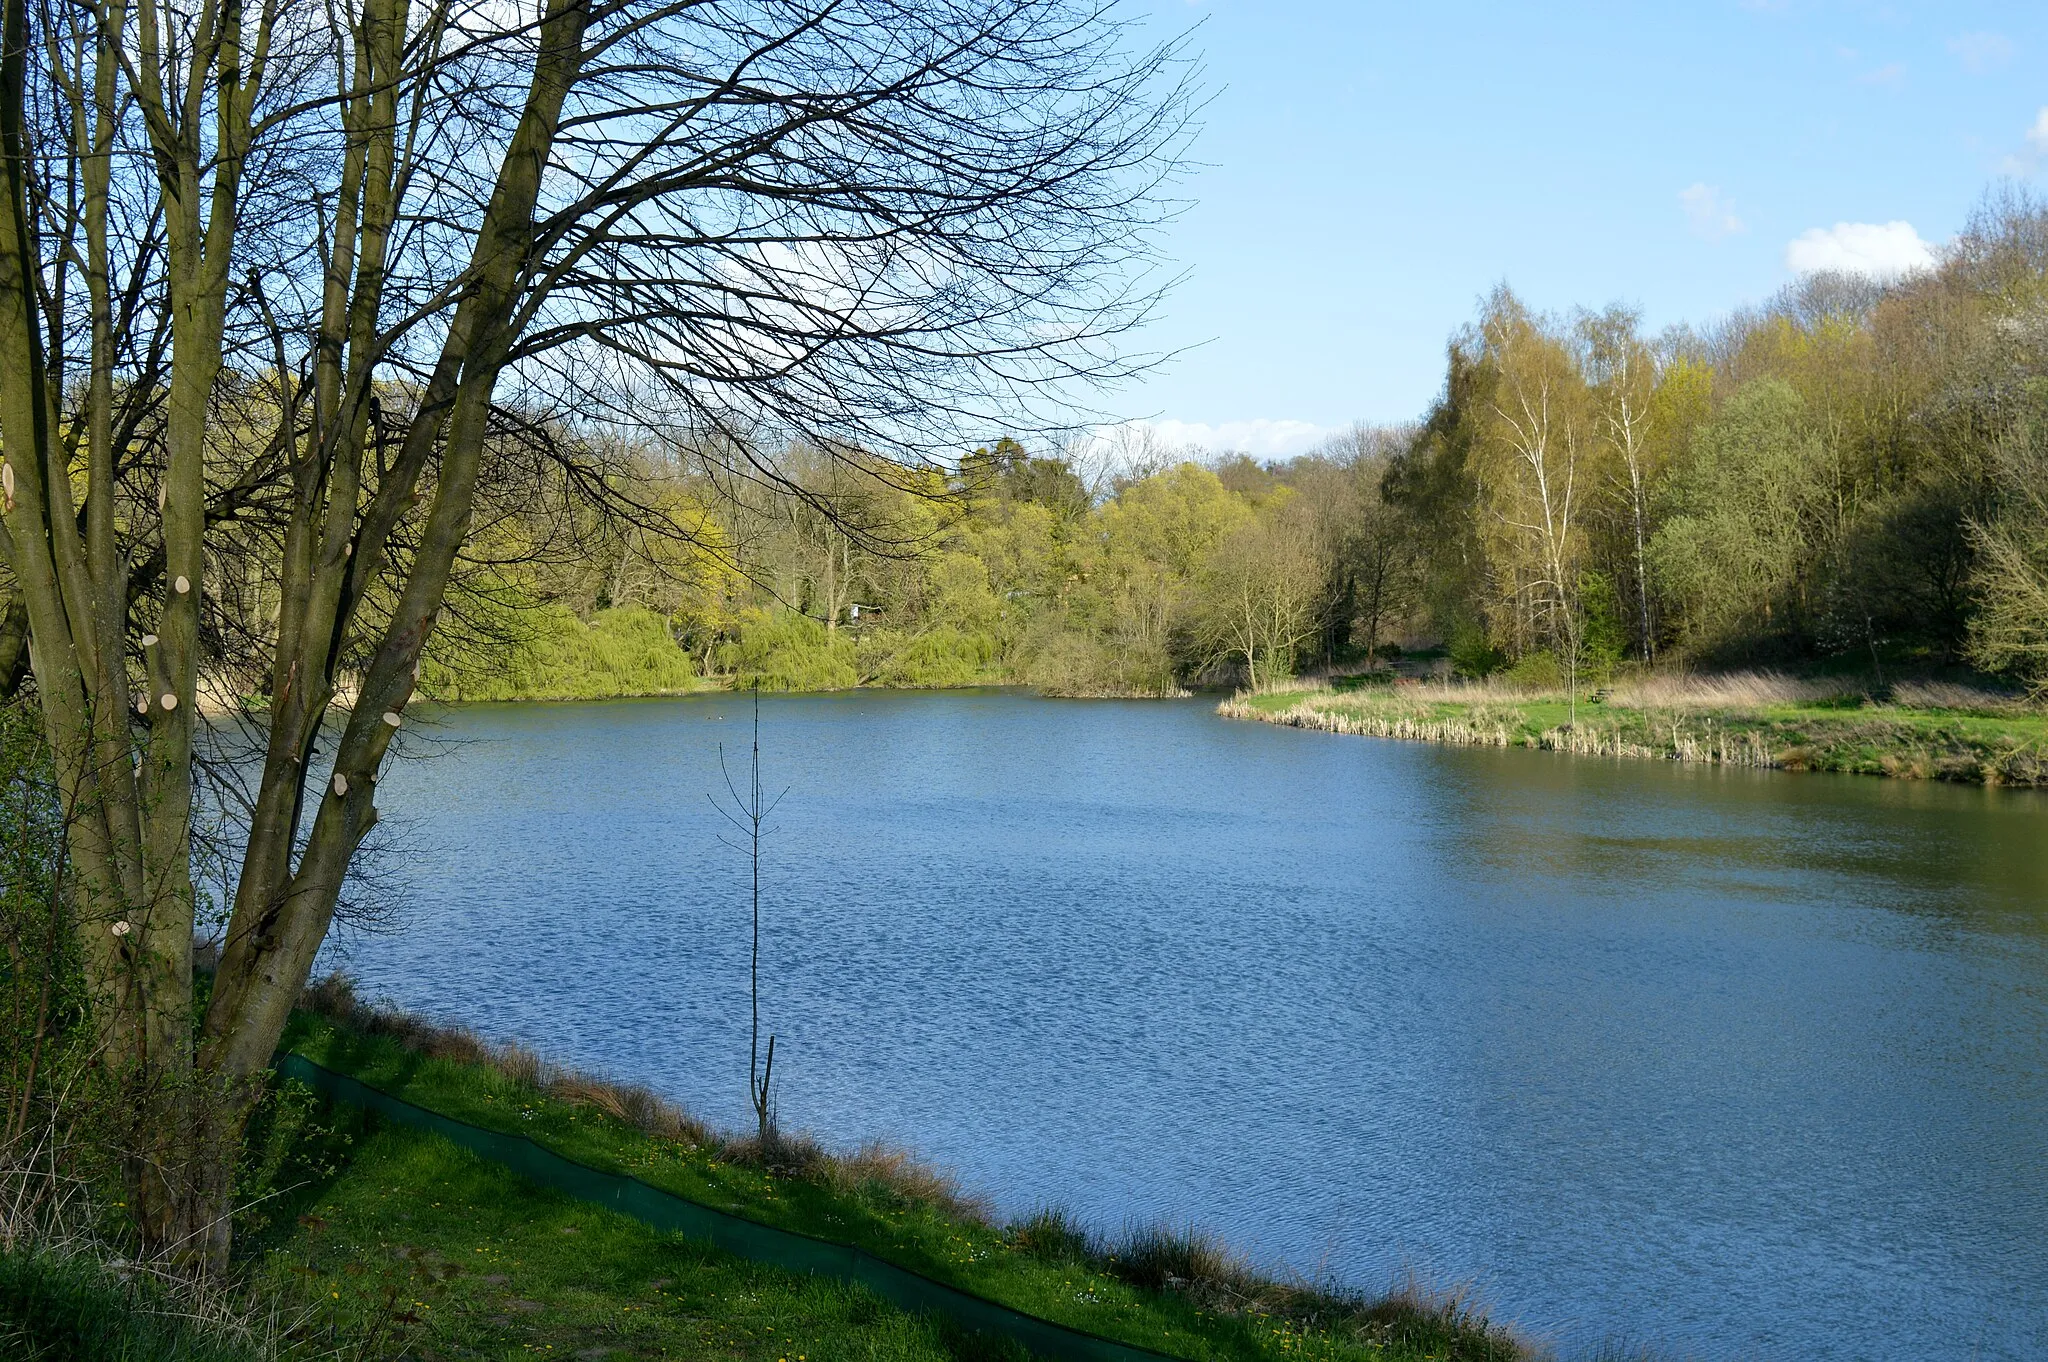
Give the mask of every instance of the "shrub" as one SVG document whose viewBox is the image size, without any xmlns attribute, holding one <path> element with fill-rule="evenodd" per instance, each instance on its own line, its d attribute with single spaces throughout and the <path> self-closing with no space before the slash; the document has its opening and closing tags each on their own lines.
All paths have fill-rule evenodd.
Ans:
<svg viewBox="0 0 2048 1362">
<path fill-rule="evenodd" d="M 858 685 L 854 643 L 847 635 L 827 630 L 820 622 L 787 610 L 748 609 L 740 618 L 738 636 L 721 646 L 718 653 L 720 668 L 732 674 L 735 688 L 792 691 L 843 689 Z"/>
<path fill-rule="evenodd" d="M 1447 649 L 1455 674 L 1472 679 L 1484 678 L 1502 669 L 1509 659 L 1478 630 L 1469 630 L 1454 636 Z"/>
<path fill-rule="evenodd" d="M 1244 1262 L 1229 1252 L 1214 1235 L 1194 1230 L 1179 1231 L 1155 1227 L 1146 1227 L 1130 1231 L 1112 1253 L 1112 1271 L 1130 1284 L 1154 1290 L 1200 1288 L 1211 1290 L 1240 1288 L 1250 1283 L 1252 1277 Z"/>
<path fill-rule="evenodd" d="M 1530 690 L 1550 690 L 1562 688 L 1565 683 L 1564 673 L 1556 657 L 1548 651 L 1536 651 L 1523 656 L 1503 673 L 1503 679 L 1513 685 Z"/>
<path fill-rule="evenodd" d="M 871 675 L 875 682 L 886 685 L 937 688 L 973 685 L 990 681 L 990 668 L 997 651 L 996 641 L 987 634 L 968 632 L 951 625 L 944 625 L 907 637 L 892 634 L 875 637 L 872 647 L 882 655 Z"/>
<path fill-rule="evenodd" d="M 641 606 L 625 606 L 595 612 L 587 624 L 563 605 L 545 605 L 520 613 L 516 620 L 528 631 L 516 642 L 467 655 L 451 663 L 431 661 L 423 673 L 424 689 L 436 698 L 463 701 L 526 699 L 593 699 L 678 692 L 691 688 L 695 674 L 688 654 L 672 639 L 665 618 Z"/>
</svg>

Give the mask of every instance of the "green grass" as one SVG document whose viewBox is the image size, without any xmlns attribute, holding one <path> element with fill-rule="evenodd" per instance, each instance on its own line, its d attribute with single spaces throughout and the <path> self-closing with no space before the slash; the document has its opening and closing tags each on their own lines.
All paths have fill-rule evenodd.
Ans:
<svg viewBox="0 0 2048 1362">
<path fill-rule="evenodd" d="M 763 1362 L 859 1359 L 863 1362 L 939 1362 L 957 1355 L 934 1323 L 904 1315 L 863 1291 L 762 1267 L 541 1189 L 437 1137 L 389 1126 L 359 1135 L 346 1171 L 304 1202 L 287 1237 L 262 1253 L 259 1274 L 275 1291 L 313 1303 L 322 1341 L 353 1345 L 367 1356 L 511 1359 L 727 1358 Z"/>
<path fill-rule="evenodd" d="M 179 1317 L 180 1305 L 146 1280 L 124 1279 L 90 1257 L 18 1250 L 0 1253 L 0 1356 L 15 1362 L 254 1362 L 255 1354 Z"/>
<path fill-rule="evenodd" d="M 896 1311 L 863 1292 L 763 1268 L 536 1188 L 435 1138 L 384 1126 L 360 1135 L 342 1171 L 297 1205 L 264 1248 L 267 1279 L 324 1304 L 341 1332 L 359 1336 L 387 1326 L 418 1340 L 417 1357 L 603 1356 L 791 1359 L 1004 1356 Z M 480 1126 L 518 1132 L 569 1157 L 770 1224 L 861 1246 L 910 1269 L 1032 1314 L 1189 1359 L 1512 1359 L 1523 1349 L 1457 1305 L 1401 1297 L 1380 1302 L 1278 1287 L 1264 1296 L 1174 1288 L 1191 1272 L 1231 1282 L 1214 1247 L 1189 1236 L 1137 1235 L 1120 1262 L 1054 1217 L 1003 1228 L 902 1191 L 900 1180 L 764 1173 L 713 1141 L 652 1136 L 602 1109 L 603 1100 L 566 1101 L 488 1064 L 427 1057 L 388 1036 L 368 1036 L 321 1019 L 300 1018 L 287 1038 L 291 1048 L 415 1103 Z"/>
<path fill-rule="evenodd" d="M 1627 705 L 1581 700 L 1575 714 L 1565 697 L 1472 691 L 1468 695 L 1376 685 L 1339 692 L 1307 688 L 1240 697 L 1222 706 L 1225 715 L 1336 731 L 1477 745 L 1533 747 L 1572 752 L 2024 786 L 2048 786 L 2048 716 L 2039 712 L 1920 708 L 1871 702 L 1861 697 L 1722 705 Z"/>
</svg>

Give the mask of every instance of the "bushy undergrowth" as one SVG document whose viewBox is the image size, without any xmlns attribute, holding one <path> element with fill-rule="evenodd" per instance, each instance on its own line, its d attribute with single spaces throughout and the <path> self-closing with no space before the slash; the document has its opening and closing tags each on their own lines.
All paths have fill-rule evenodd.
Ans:
<svg viewBox="0 0 2048 1362">
<path fill-rule="evenodd" d="M 926 631 L 910 633 L 883 631 L 861 638 L 857 651 L 865 683 L 908 688 L 942 688 L 984 685 L 1005 679 L 996 666 L 998 646 L 994 638 L 947 624 Z"/>
<path fill-rule="evenodd" d="M 518 616 L 525 636 L 451 662 L 429 658 L 422 671 L 423 691 L 434 698 L 455 701 L 530 699 L 561 700 L 676 693 L 688 690 L 697 682 L 689 655 L 676 645 L 662 616 L 636 605 L 596 611 L 587 623 L 562 605 L 536 606 Z"/>
<path fill-rule="evenodd" d="M 149 1284 L 147 1278 L 121 1275 L 93 1257 L 26 1249 L 0 1253 L 0 1356 L 15 1362 L 259 1362 L 261 1351 L 219 1337 L 191 1318 L 191 1304 Z"/>
<path fill-rule="evenodd" d="M 742 614 L 736 637 L 719 646 L 717 657 L 720 667 L 732 677 L 735 688 L 777 691 L 809 691 L 851 688 L 860 682 L 855 647 L 849 632 L 828 631 L 822 623 L 792 612 L 752 608 Z"/>
</svg>

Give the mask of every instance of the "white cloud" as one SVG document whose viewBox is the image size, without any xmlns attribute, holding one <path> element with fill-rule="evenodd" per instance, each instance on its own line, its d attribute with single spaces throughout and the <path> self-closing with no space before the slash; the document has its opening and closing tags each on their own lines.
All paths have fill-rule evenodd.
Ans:
<svg viewBox="0 0 2048 1362">
<path fill-rule="evenodd" d="M 1302 420 L 1261 418 L 1214 423 L 1193 422 L 1167 418 L 1099 427 L 1092 431 L 1085 450 L 1076 453 L 1118 467 L 1162 460 L 1197 459 L 1212 454 L 1243 452 L 1259 460 L 1284 459 L 1310 450 L 1340 431 Z"/>
<path fill-rule="evenodd" d="M 2019 153 L 2005 157 L 2000 166 L 2002 174 L 2019 177 L 2031 177 L 2040 171 L 2044 158 L 2048 158 L 2048 106 L 2039 110 L 2033 123 L 2024 135 L 2024 147 Z"/>
<path fill-rule="evenodd" d="M 1212 424 L 1167 419 L 1149 423 L 1162 443 L 1171 446 L 1199 447 L 1214 452 L 1240 451 L 1258 458 L 1284 458 L 1305 452 L 1337 431 L 1300 420 L 1256 418 Z"/>
<path fill-rule="evenodd" d="M 2048 107 L 2044 107 L 2037 114 L 2035 121 L 2026 134 L 2026 142 L 2029 150 L 2036 158 L 2048 154 Z"/>
<path fill-rule="evenodd" d="M 1693 233 L 1707 240 L 1715 241 L 1747 231 L 1746 225 L 1734 211 L 1732 202 L 1717 188 L 1703 183 L 1696 183 L 1679 193 L 1678 198 Z"/>
<path fill-rule="evenodd" d="M 1803 233 L 1786 246 L 1785 261 L 1788 268 L 1799 274 L 1826 272 L 1855 274 L 1886 281 L 1935 267 L 1934 250 L 1907 221 L 1893 221 L 1885 224 L 1839 223 L 1830 229 L 1814 228 Z"/>
<path fill-rule="evenodd" d="M 2005 35 L 1988 31 L 1962 33 L 1947 43 L 1947 47 L 1966 69 L 1974 73 L 1982 73 L 2008 64 L 2016 54 L 2015 44 Z"/>
</svg>

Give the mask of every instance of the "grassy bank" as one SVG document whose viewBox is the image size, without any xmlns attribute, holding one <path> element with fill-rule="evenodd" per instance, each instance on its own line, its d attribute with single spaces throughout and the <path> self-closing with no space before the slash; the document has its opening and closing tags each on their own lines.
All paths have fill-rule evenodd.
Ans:
<svg viewBox="0 0 2048 1362">
<path fill-rule="evenodd" d="M 860 1246 L 917 1272 L 1035 1315 L 1187 1359 L 1522 1359 L 1527 1348 L 1459 1303 L 1410 1292 L 1374 1297 L 1271 1280 L 1199 1236 L 1141 1231 L 1105 1244 L 1049 1212 L 1007 1224 L 915 1160 L 876 1148 L 836 1157 L 801 1139 L 763 1150 L 750 1141 L 722 1139 L 649 1094 L 551 1070 L 527 1053 L 343 1005 L 340 1020 L 306 1015 L 295 1022 L 287 1043 L 320 1063 L 472 1124 L 520 1133 L 571 1158 L 773 1225 Z M 530 1358 L 936 1359 L 1022 1356 L 1003 1340 L 960 1336 L 936 1318 L 907 1315 L 863 1291 L 758 1265 L 538 1188 L 435 1137 L 372 1122 L 339 1107 L 316 1109 L 294 1137 L 293 1167 L 308 1171 L 301 1188 L 270 1210 L 271 1226 L 249 1237 L 260 1282 L 316 1313 L 299 1331 L 329 1345 L 376 1339 L 367 1356 Z"/>
<path fill-rule="evenodd" d="M 1219 707 L 1223 715 L 1340 733 L 1483 746 L 1519 746 L 1589 755 L 1661 759 L 1779 769 L 1829 771 L 2031 787 L 2048 786 L 2048 715 L 2014 698 L 1954 685 L 1897 685 L 1875 693 L 1763 673 L 1731 677 L 1651 680 L 1582 697 L 1574 712 L 1566 694 L 1477 684 L 1365 684 L 1341 688 L 1318 684 L 1238 696 Z"/>
</svg>

